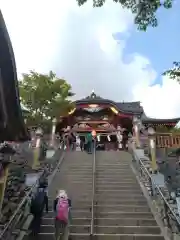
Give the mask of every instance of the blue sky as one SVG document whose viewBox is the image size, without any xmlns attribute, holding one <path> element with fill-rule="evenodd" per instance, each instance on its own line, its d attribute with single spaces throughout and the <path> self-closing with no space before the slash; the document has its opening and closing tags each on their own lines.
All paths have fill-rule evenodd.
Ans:
<svg viewBox="0 0 180 240">
<path fill-rule="evenodd" d="M 161 78 L 161 73 L 166 69 L 171 67 L 174 60 L 180 60 L 179 47 L 180 33 L 177 31 L 180 21 L 179 11 L 180 7 L 180 0 L 173 9 L 167 10 L 163 9 L 158 12 L 159 26 L 156 28 L 150 28 L 145 32 L 138 32 L 136 27 L 132 23 L 132 16 L 129 12 L 119 7 L 111 0 L 107 1 L 104 7 L 96 9 L 92 8 L 91 4 L 87 4 L 83 7 L 79 8 L 75 0 L 48 0 L 43 2 L 43 12 L 41 1 L 33 0 L 17 0 L 14 2 L 11 0 L 2 0 L 1 7 L 5 18 L 12 42 L 16 59 L 18 74 L 29 71 L 31 69 L 41 72 L 48 72 L 53 69 L 59 77 L 63 77 L 71 84 L 77 99 L 87 96 L 94 89 L 97 94 L 103 97 L 117 101 L 141 101 L 147 115 L 151 117 L 163 118 L 180 117 L 180 87 L 178 83 L 166 77 Z M 162 81 L 161 86 L 158 84 L 151 85 L 156 76 L 156 72 L 159 73 L 155 83 Z M 115 38 L 120 40 L 118 46 L 113 37 L 114 33 L 118 33 Z M 149 67 L 149 61 L 153 67 Z M 170 98 L 166 97 L 171 94 Z"/>
<path fill-rule="evenodd" d="M 160 74 L 166 69 L 171 68 L 173 61 L 180 60 L 180 33 L 179 29 L 180 23 L 180 12 L 179 14 L 180 6 L 180 0 L 173 8 L 168 10 L 162 8 L 158 13 L 158 18 L 159 24 L 157 28 L 148 28 L 146 32 L 138 32 L 135 28 L 127 41 L 126 50 L 125 48 L 126 53 L 131 53 L 135 51 L 143 55 L 147 56 L 150 60 L 154 69 L 158 72 L 159 75 L 155 83 L 161 83 L 161 79 Z"/>
</svg>

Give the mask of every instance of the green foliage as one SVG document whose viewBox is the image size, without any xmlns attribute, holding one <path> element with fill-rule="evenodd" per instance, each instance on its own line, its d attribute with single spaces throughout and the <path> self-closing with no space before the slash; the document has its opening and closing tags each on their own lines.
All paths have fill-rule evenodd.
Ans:
<svg viewBox="0 0 180 240">
<path fill-rule="evenodd" d="M 22 104 L 31 112 L 26 115 L 27 119 L 27 124 L 33 126 L 31 125 L 43 124 L 48 125 L 50 121 L 54 118 L 58 118 L 62 115 L 67 114 L 68 111 L 73 107 L 71 101 L 67 98 L 75 95 L 71 91 L 71 86 L 63 79 L 59 79 L 56 74 L 51 71 L 48 75 L 42 74 L 33 71 L 29 71 L 31 72 L 27 74 L 23 74 L 23 78 L 19 83 L 20 92 L 20 96 Z"/>
<path fill-rule="evenodd" d="M 155 27 L 158 25 L 158 21 L 156 17 L 156 13 L 157 11 L 160 7 L 164 7 L 166 9 L 172 8 L 173 0 L 111 0 L 117 3 L 121 4 L 122 7 L 126 8 L 131 10 L 134 15 L 135 13 L 135 23 L 138 27 L 139 31 L 140 30 L 146 31 L 147 27 L 150 26 Z M 93 4 L 93 7 L 102 7 L 106 1 L 107 0 L 92 0 Z M 91 1 L 89 0 L 76 0 L 80 6 L 84 4 L 88 1 Z"/>
<path fill-rule="evenodd" d="M 156 128 L 157 133 L 158 132 L 159 133 L 180 133 L 180 128 L 178 127 L 169 128 L 165 126 L 161 126 L 163 125 L 159 126 Z"/>
<path fill-rule="evenodd" d="M 178 81 L 180 84 L 180 62 L 175 62 L 173 63 L 174 67 L 173 68 L 168 70 L 163 73 L 163 75 L 167 76 L 172 79 Z"/>
<path fill-rule="evenodd" d="M 175 133 L 179 133 L 180 135 L 180 128 L 178 127 L 176 127 L 170 130 L 172 131 L 170 132 Z"/>
</svg>

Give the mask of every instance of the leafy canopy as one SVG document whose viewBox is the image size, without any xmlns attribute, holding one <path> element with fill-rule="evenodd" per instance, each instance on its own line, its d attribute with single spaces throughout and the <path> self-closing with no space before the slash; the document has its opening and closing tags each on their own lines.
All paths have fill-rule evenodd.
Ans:
<svg viewBox="0 0 180 240">
<path fill-rule="evenodd" d="M 29 116 L 29 120 L 35 124 L 40 123 L 44 121 L 52 120 L 53 118 L 57 118 L 61 115 L 67 114 L 68 111 L 73 107 L 71 102 L 68 98 L 74 95 L 71 90 L 71 86 L 63 79 L 58 78 L 54 72 L 50 71 L 48 75 L 38 73 L 34 71 L 29 71 L 31 72 L 27 74 L 23 74 L 22 80 L 19 83 L 21 103 L 31 112 L 31 116 Z"/>
<path fill-rule="evenodd" d="M 155 27 L 158 25 L 158 21 L 156 17 L 156 13 L 157 11 L 160 7 L 164 7 L 166 9 L 172 8 L 173 0 L 111 0 L 119 4 L 123 7 L 131 10 L 134 15 L 135 13 L 135 23 L 138 27 L 139 31 L 140 30 L 146 31 L 147 27 L 150 26 Z M 93 3 L 93 7 L 102 7 L 106 1 L 107 0 L 91 0 L 92 1 Z M 79 0 L 75 0 L 78 2 L 79 6 L 81 6 L 90 0 Z"/>
<path fill-rule="evenodd" d="M 174 67 L 173 68 L 168 70 L 163 73 L 163 75 L 167 76 L 174 80 L 178 81 L 180 84 L 180 62 L 175 62 L 173 63 Z"/>
</svg>

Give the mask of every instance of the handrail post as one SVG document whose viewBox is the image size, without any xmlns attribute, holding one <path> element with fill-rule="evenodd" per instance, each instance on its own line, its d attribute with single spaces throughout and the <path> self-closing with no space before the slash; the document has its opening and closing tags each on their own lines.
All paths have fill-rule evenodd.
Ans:
<svg viewBox="0 0 180 240">
<path fill-rule="evenodd" d="M 93 165 L 92 180 L 92 193 L 91 208 L 91 223 L 90 236 L 93 237 L 94 231 L 94 205 L 95 189 L 95 184 L 96 168 L 96 142 L 94 138 L 93 147 Z"/>
</svg>

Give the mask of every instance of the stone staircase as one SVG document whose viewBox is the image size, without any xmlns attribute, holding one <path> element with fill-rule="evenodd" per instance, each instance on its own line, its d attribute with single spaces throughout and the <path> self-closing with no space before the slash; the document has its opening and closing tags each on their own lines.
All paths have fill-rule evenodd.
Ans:
<svg viewBox="0 0 180 240">
<path fill-rule="evenodd" d="M 143 239 L 152 240 L 159 240 L 164 239 L 158 226 L 147 204 L 147 202 L 135 177 L 130 166 L 131 162 L 131 157 L 129 153 L 123 152 L 98 152 L 96 160 L 96 168 L 97 172 L 96 177 L 96 193 L 95 197 L 96 201 L 95 214 L 95 231 L 98 240 L 136 240 L 145 240 Z"/>
<path fill-rule="evenodd" d="M 158 225 L 157 224 L 138 183 L 130 165 L 131 163 L 131 157 L 129 153 L 123 152 L 99 152 L 96 153 L 95 195 L 94 204 L 94 239 L 101 240 L 163 240 L 164 238 Z M 59 173 L 55 177 L 49 191 L 49 195 L 51 199 L 55 197 L 57 189 L 66 189 L 72 201 L 72 224 L 70 228 L 70 237 L 74 240 L 90 240 L 91 220 L 92 180 L 92 171 L 93 155 L 82 152 L 72 152 L 67 154 Z M 44 215 L 39 240 L 49 240 L 54 239 L 54 214 L 52 210 L 52 199 L 51 200 L 49 213 Z"/>
<path fill-rule="evenodd" d="M 51 199 L 49 203 L 49 213 L 44 216 L 42 223 L 41 232 L 39 236 L 39 240 L 49 240 L 54 239 L 54 215 L 52 207 L 53 203 L 53 199 L 55 198 L 56 194 L 56 190 L 61 189 L 67 189 L 68 194 L 72 201 L 72 224 L 69 231 L 73 234 L 73 238 L 82 234 L 87 233 L 89 237 L 91 217 L 91 213 L 92 179 L 92 173 L 93 155 L 88 154 L 84 152 L 69 152 L 66 156 L 63 164 L 61 167 L 59 173 L 55 177 L 49 191 L 49 198 Z"/>
</svg>

